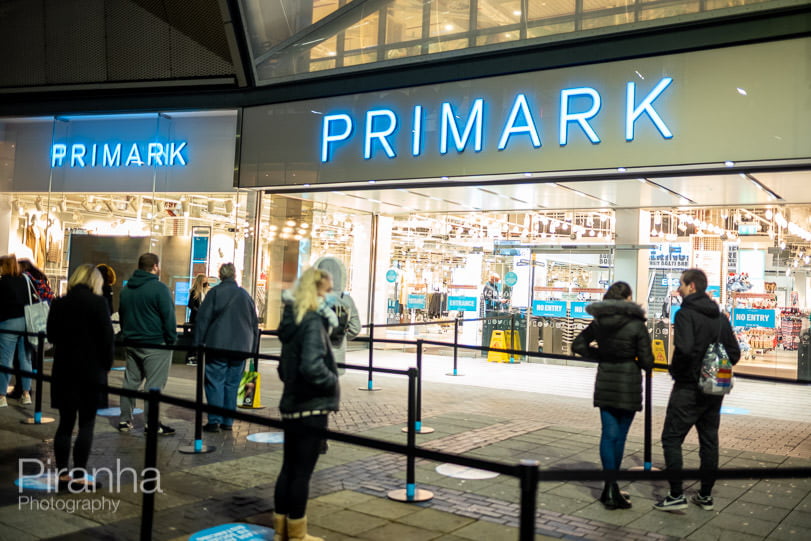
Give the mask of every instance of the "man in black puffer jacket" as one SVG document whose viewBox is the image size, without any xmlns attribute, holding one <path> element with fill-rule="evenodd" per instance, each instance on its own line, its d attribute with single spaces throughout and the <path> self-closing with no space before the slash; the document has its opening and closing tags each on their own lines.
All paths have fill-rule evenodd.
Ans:
<svg viewBox="0 0 811 541">
<path fill-rule="evenodd" d="M 609 287 L 602 301 L 589 304 L 586 309 L 595 319 L 573 342 L 572 349 L 576 353 L 599 361 L 594 392 L 594 406 L 600 408 L 602 428 L 600 444 L 600 455 L 603 469 L 607 471 L 618 471 L 621 465 L 627 434 L 636 412 L 642 410 L 642 369 L 648 369 L 654 365 L 650 339 L 645 323 L 645 312 L 640 306 L 632 302 L 632 290 L 627 283 L 619 281 Z M 605 484 L 600 500 L 607 509 L 628 509 L 632 504 L 624 497 L 615 481 L 609 480 Z M 592 341 L 597 341 L 598 349 L 590 346 Z"/>
<path fill-rule="evenodd" d="M 732 364 L 736 364 L 740 357 L 740 348 L 727 318 L 721 315 L 718 305 L 706 294 L 707 275 L 699 269 L 688 269 L 682 273 L 678 290 L 683 299 L 681 307 L 675 316 L 674 343 L 675 348 L 669 370 L 674 382 L 669 401 L 661 439 L 667 470 L 679 474 L 683 467 L 682 444 L 690 429 L 695 426 L 698 432 L 700 445 L 700 467 L 702 474 L 700 492 L 692 497 L 691 501 L 705 510 L 713 510 L 713 499 L 711 495 L 719 460 L 718 433 L 723 396 L 706 395 L 699 388 L 698 383 L 703 357 L 709 345 L 715 342 L 722 343 Z M 665 511 L 684 509 L 688 506 L 681 479 L 670 479 L 670 492 L 664 499 L 654 505 L 655 509 Z"/>
</svg>

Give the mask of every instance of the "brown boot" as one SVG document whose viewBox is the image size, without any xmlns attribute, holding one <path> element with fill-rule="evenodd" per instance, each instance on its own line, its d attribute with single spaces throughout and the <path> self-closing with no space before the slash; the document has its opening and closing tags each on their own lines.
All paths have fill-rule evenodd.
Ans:
<svg viewBox="0 0 811 541">
<path fill-rule="evenodd" d="M 299 519 L 292 519 L 288 518 L 287 524 L 288 541 L 324 541 L 323 538 L 311 536 L 307 534 L 307 520 L 306 516 Z"/>
<path fill-rule="evenodd" d="M 287 524 L 287 515 L 283 515 L 275 513 L 273 515 L 273 526 L 275 533 L 273 540 L 276 541 L 288 541 Z"/>
</svg>

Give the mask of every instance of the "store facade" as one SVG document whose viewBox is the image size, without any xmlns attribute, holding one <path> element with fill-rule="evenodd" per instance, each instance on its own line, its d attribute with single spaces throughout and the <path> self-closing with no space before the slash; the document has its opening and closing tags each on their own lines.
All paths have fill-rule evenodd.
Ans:
<svg viewBox="0 0 811 541">
<path fill-rule="evenodd" d="M 783 65 L 809 66 L 809 39 L 804 38 L 591 65 L 247 108 L 243 111 L 239 187 L 264 190 L 264 196 L 285 201 L 289 213 L 274 220 L 294 224 L 286 236 L 260 237 L 257 275 L 270 275 L 280 244 L 296 269 L 338 249 L 350 272 L 350 288 L 368 322 L 383 323 L 511 314 L 521 329 L 521 346 L 566 354 L 573 335 L 589 321 L 584 309 L 612 280 L 628 280 L 649 312 L 651 334 L 666 347 L 678 299 L 673 295 L 680 271 L 694 265 L 707 270 L 712 293 L 734 321 L 746 355 L 740 371 L 775 377 L 804 378 L 799 341 L 807 326 L 809 211 L 801 183 L 811 175 L 789 172 L 809 164 L 811 110 L 807 101 L 809 70 L 786 70 Z M 492 275 L 502 278 L 497 287 L 501 307 L 488 306 L 481 293 Z M 483 325 L 466 342 L 488 344 Z M 282 288 L 295 276 L 293 272 L 270 281 Z M 347 240 L 341 247 L 328 245 L 335 237 Z M 277 310 L 270 295 L 268 322 Z"/>
<path fill-rule="evenodd" d="M 179 323 L 185 321 L 189 280 L 200 272 L 215 280 L 219 264 L 233 260 L 242 271 L 249 260 L 245 255 L 245 233 L 254 219 L 245 212 L 254 194 L 238 194 L 234 188 L 234 164 L 237 111 L 224 111 L 20 118 L 0 118 L 0 147 L 2 151 L 3 182 L 0 197 L 0 251 L 29 259 L 49 276 L 55 290 L 63 294 L 72 269 L 83 263 L 107 264 L 115 270 L 114 307 L 121 287 L 137 265 L 138 254 L 150 251 L 160 255 L 162 279 L 173 291 Z"/>
</svg>

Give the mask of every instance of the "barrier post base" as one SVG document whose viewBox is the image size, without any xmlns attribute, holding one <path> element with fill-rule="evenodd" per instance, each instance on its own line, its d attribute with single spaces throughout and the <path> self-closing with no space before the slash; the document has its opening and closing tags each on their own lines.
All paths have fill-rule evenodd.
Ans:
<svg viewBox="0 0 811 541">
<path fill-rule="evenodd" d="M 464 374 L 458 373 L 459 372 L 455 369 L 452 371 L 454 372 L 446 373 L 447 376 L 464 376 Z"/>
<path fill-rule="evenodd" d="M 368 387 L 362 387 L 358 388 L 358 390 L 365 391 L 371 391 L 369 392 L 375 391 L 379 391 L 382 389 L 380 388 L 375 388 L 374 385 L 373 381 L 369 380 L 367 386 Z"/>
<path fill-rule="evenodd" d="M 424 502 L 433 499 L 433 493 L 429 491 L 420 489 L 415 489 L 412 494 L 408 494 L 407 489 L 397 489 L 388 492 L 387 497 L 392 500 L 396 501 L 409 503 L 412 502 Z"/>
<path fill-rule="evenodd" d="M 643 466 L 634 466 L 627 469 L 630 471 L 661 471 L 661 468 L 655 467 L 654 467 L 649 463 L 647 463 Z"/>
<path fill-rule="evenodd" d="M 415 433 L 418 434 L 429 434 L 434 432 L 435 430 L 433 428 L 421 425 L 418 425 L 415 429 Z M 408 427 L 406 426 L 401 429 L 401 431 L 407 433 L 408 431 Z"/>
<path fill-rule="evenodd" d="M 34 424 L 47 424 L 55 422 L 54 418 L 38 416 L 27 418 L 20 421 L 23 424 L 33 425 Z"/>
<path fill-rule="evenodd" d="M 178 448 L 178 452 L 185 454 L 201 454 L 213 452 L 216 448 L 215 446 L 211 446 L 203 445 L 202 440 L 195 440 L 194 445 L 190 446 L 183 446 Z"/>
</svg>

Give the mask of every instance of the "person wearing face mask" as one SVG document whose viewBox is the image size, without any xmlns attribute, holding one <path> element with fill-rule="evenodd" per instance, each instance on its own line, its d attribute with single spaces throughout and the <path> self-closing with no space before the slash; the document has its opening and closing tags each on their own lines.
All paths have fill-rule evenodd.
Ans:
<svg viewBox="0 0 811 541">
<path fill-rule="evenodd" d="M 284 443 L 282 467 L 275 486 L 275 505 L 273 523 L 276 534 L 274 538 L 295 541 L 324 541 L 307 534 L 306 508 L 310 479 L 319 455 L 322 438 L 314 429 L 326 429 L 328 413 L 339 410 L 339 379 L 329 329 L 338 323 L 335 313 L 326 303 L 326 298 L 333 288 L 333 281 L 329 272 L 311 267 L 301 275 L 292 293 L 283 293 L 284 311 L 278 331 L 282 346 L 278 371 L 284 387 L 279 407 L 284 427 Z"/>
<path fill-rule="evenodd" d="M 206 353 L 205 378 L 205 393 L 208 404 L 231 410 L 236 410 L 238 388 L 244 367 L 245 360 L 253 350 L 259 335 L 258 320 L 254 303 L 248 292 L 239 286 L 235 281 L 236 270 L 233 263 L 224 263 L 219 270 L 220 284 L 212 288 L 206 295 L 197 313 L 194 329 L 193 342 L 195 348 L 202 345 L 213 350 Z M 204 430 L 208 432 L 232 431 L 233 419 L 210 413 Z"/>
</svg>

